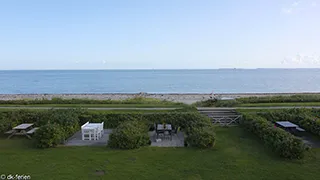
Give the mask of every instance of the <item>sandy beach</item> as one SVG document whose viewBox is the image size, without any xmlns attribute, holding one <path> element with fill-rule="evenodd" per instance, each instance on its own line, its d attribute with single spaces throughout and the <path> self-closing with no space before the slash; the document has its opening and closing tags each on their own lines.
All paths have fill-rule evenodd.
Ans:
<svg viewBox="0 0 320 180">
<path fill-rule="evenodd" d="M 182 102 L 187 104 L 191 104 L 197 101 L 200 101 L 210 99 L 211 94 L 178 94 L 180 93 L 174 94 L 162 94 L 140 93 L 133 94 L 113 93 L 109 93 L 107 94 L 0 94 L 0 100 L 8 100 L 31 99 L 50 99 L 54 98 L 71 99 L 86 99 L 105 100 L 109 99 L 114 100 L 122 100 L 130 98 L 138 97 L 153 98 L 177 102 Z M 285 96 L 301 94 L 320 94 L 320 93 L 227 93 L 223 94 L 214 94 L 218 97 L 225 99 L 256 96 L 256 97 L 269 96 L 274 96 L 281 95 Z"/>
</svg>

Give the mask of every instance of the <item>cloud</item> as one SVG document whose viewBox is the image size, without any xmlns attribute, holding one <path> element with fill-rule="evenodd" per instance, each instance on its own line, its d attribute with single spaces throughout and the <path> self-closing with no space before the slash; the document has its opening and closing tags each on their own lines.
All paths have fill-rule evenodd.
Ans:
<svg viewBox="0 0 320 180">
<path fill-rule="evenodd" d="M 106 64 L 106 61 L 104 60 L 101 62 L 104 64 Z"/>
<path fill-rule="evenodd" d="M 294 2 L 294 4 L 293 2 L 291 6 L 294 7 L 298 6 L 300 3 L 301 2 Z"/>
<path fill-rule="evenodd" d="M 311 5 L 312 7 L 316 7 L 317 5 L 317 3 L 316 2 L 312 2 Z"/>
<path fill-rule="evenodd" d="M 306 64 L 311 65 L 320 64 L 320 56 L 312 55 L 297 54 L 296 56 L 292 57 L 288 57 L 284 58 L 284 60 L 280 63 L 285 64 Z"/>
<path fill-rule="evenodd" d="M 291 14 L 293 9 L 291 8 L 282 8 L 282 13 L 287 14 Z"/>
<path fill-rule="evenodd" d="M 297 9 L 300 4 L 300 2 L 298 1 L 293 2 L 289 7 L 282 8 L 282 13 L 286 14 L 290 14 Z"/>
</svg>

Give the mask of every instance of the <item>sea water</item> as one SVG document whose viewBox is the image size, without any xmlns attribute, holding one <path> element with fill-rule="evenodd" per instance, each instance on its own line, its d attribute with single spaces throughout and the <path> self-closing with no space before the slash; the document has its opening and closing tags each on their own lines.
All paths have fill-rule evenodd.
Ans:
<svg viewBox="0 0 320 180">
<path fill-rule="evenodd" d="M 215 69 L 213 70 L 40 70 L 0 71 L 0 94 L 41 94 L 45 93 L 49 94 L 72 93 L 136 93 L 140 92 L 155 93 L 252 93 L 297 92 L 320 92 L 320 69 Z"/>
</svg>

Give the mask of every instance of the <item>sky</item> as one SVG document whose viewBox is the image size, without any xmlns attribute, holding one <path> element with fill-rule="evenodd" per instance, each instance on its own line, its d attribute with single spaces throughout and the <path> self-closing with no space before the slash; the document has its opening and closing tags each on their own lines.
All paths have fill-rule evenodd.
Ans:
<svg viewBox="0 0 320 180">
<path fill-rule="evenodd" d="M 19 0 L 1 0 L 0 5 L 0 69 L 4 70 L 39 69 L 205 69 L 228 68 L 320 68 L 320 0 L 306 0 L 302 1 L 282 0 L 245 0 L 241 1 L 231 0 L 218 1 L 210 0 L 110 0 Z"/>
</svg>

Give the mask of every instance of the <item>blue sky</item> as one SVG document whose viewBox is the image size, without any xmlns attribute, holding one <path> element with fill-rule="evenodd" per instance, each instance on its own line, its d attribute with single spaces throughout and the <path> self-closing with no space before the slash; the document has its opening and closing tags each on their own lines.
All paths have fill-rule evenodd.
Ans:
<svg viewBox="0 0 320 180">
<path fill-rule="evenodd" d="M 134 0 L 120 0 L 116 1 L 102 0 L 51 0 L 8 0 L 0 2 L 0 69 L 152 69 L 237 68 L 300 68 L 320 67 L 320 25 L 319 21 L 320 13 L 320 1 L 263 0 L 247 0 L 243 1 L 229 0 L 220 1 L 206 0 Z"/>
</svg>

